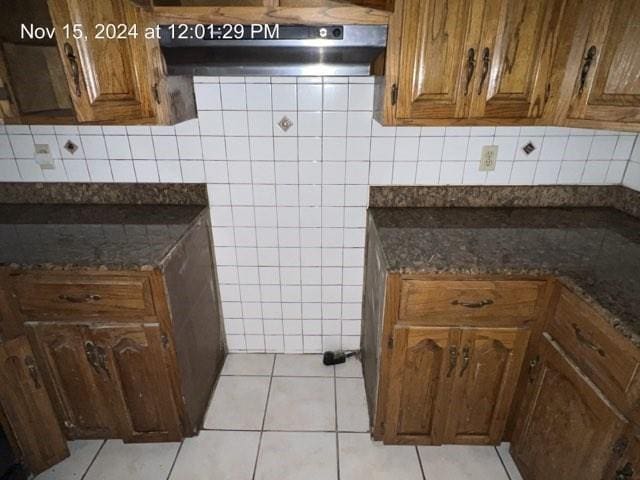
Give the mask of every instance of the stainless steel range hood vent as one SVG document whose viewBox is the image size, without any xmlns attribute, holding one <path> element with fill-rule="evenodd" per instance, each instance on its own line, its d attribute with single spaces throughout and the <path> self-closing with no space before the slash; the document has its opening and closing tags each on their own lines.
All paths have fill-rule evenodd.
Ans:
<svg viewBox="0 0 640 480">
<path fill-rule="evenodd" d="M 160 29 L 160 43 L 170 75 L 231 76 L 358 76 L 374 75 L 383 64 L 387 35 L 387 27 L 380 25 L 356 25 L 300 26 L 284 25 L 263 27 L 262 33 L 256 33 L 256 25 L 233 28 L 229 26 L 200 25 L 162 25 Z"/>
</svg>

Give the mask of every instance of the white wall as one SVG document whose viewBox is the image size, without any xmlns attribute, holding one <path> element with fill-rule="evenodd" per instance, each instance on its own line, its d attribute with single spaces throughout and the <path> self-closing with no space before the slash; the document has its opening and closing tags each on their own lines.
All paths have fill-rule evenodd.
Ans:
<svg viewBox="0 0 640 480">
<path fill-rule="evenodd" d="M 638 190 L 640 163 L 628 163 L 637 135 L 605 131 L 536 127 L 384 128 L 371 119 L 373 89 L 372 78 L 291 78 L 225 78 L 195 78 L 200 119 L 172 127 L 100 127 L 0 126 L 0 181 L 207 182 L 212 209 L 217 261 L 230 350 L 314 352 L 337 347 L 351 348 L 359 345 L 365 215 L 369 184 L 485 184 L 504 185 L 561 184 L 620 184 L 629 165 L 625 183 Z M 34 143 L 51 143 L 59 168 L 42 172 L 32 159 Z M 481 146 L 491 144 L 500 145 L 497 169 L 487 174 L 477 171 Z M 82 146 L 73 156 L 60 148 L 69 139 Z M 276 124 L 286 114 L 295 124 L 286 134 Z M 538 148 L 528 157 L 520 148 L 530 141 Z"/>
</svg>

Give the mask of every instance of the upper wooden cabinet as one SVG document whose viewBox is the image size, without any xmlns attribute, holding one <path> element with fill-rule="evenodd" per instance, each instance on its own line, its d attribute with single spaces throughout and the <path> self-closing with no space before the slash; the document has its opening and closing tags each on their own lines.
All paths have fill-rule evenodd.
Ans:
<svg viewBox="0 0 640 480">
<path fill-rule="evenodd" d="M 404 21 L 402 29 L 402 45 L 400 49 L 400 68 L 397 86 L 397 107 L 396 114 L 399 119 L 445 119 L 462 118 L 466 116 L 472 73 L 465 67 L 475 60 L 475 46 L 469 31 L 471 27 L 471 0 L 452 0 L 444 2 L 440 0 L 406 0 L 404 4 Z"/>
<path fill-rule="evenodd" d="M 48 0 L 54 26 L 58 29 L 57 42 L 64 66 L 75 111 L 80 122 L 136 119 L 141 121 L 155 117 L 155 100 L 160 72 L 149 71 L 148 59 L 149 53 L 144 37 L 144 23 L 141 16 L 128 0 Z M 137 25 L 142 38 L 128 38 L 129 31 L 121 32 L 124 38 L 116 40 L 106 39 L 107 32 L 100 31 L 108 24 L 132 26 Z M 62 34 L 65 25 L 82 25 L 83 37 L 76 39 Z"/>
<path fill-rule="evenodd" d="M 376 118 L 384 124 L 413 125 L 487 125 L 569 125 L 640 130 L 640 53 L 636 47 L 640 41 L 640 4 L 632 0 L 452 0 L 404 0 L 397 2 L 396 11 L 391 18 L 385 81 L 379 81 L 376 97 Z"/>
<path fill-rule="evenodd" d="M 157 39 L 145 37 L 146 28 L 153 26 L 153 21 L 147 12 L 128 0 L 52 0 L 45 2 L 28 0 L 10 16 L 0 29 L 1 54 L 0 59 L 0 79 L 6 87 L 8 100 L 1 106 L 6 123 L 39 123 L 170 124 L 196 117 L 192 80 L 186 77 L 168 77 Z M 20 35 L 21 25 L 34 22 L 34 18 L 42 18 L 42 26 L 50 29 L 53 34 L 40 41 L 33 41 Z"/>
<path fill-rule="evenodd" d="M 557 39 L 564 20 L 571 12 L 571 0 L 539 0 L 534 2 L 526 0 L 489 0 L 483 3 L 482 31 L 476 54 L 476 69 L 471 96 L 470 117 L 512 120 L 511 121 L 540 119 L 545 112 L 546 105 L 552 93 L 552 65 L 560 50 Z"/>
<path fill-rule="evenodd" d="M 563 52 L 557 40 L 565 18 L 572 18 L 575 0 L 542 0 L 534 2 L 523 0 L 475 0 L 425 1 L 405 0 L 403 18 L 392 23 L 392 29 L 402 22 L 402 35 L 398 76 L 396 118 L 399 123 L 442 124 L 443 118 L 468 123 L 533 123 L 544 116 L 547 103 L 553 92 L 553 67 L 556 57 Z"/>
<path fill-rule="evenodd" d="M 601 0 L 596 7 L 591 9 L 590 23 L 584 27 L 583 34 L 577 37 L 572 52 L 572 63 L 566 72 L 572 79 L 569 92 L 571 100 L 566 117 L 571 125 L 599 126 L 600 122 L 610 127 L 627 128 L 629 124 L 638 126 L 640 122 L 640 34 L 640 3 L 635 0 L 619 0 L 613 1 Z"/>
</svg>

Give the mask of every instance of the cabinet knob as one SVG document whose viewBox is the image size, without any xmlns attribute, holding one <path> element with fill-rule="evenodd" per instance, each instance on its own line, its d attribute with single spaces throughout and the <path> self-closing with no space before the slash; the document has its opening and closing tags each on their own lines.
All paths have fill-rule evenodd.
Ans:
<svg viewBox="0 0 640 480">
<path fill-rule="evenodd" d="M 634 478 L 634 470 L 631 464 L 632 463 L 627 462 L 622 468 L 616 471 L 616 475 L 615 480 L 629 480 L 633 478 Z"/>
</svg>

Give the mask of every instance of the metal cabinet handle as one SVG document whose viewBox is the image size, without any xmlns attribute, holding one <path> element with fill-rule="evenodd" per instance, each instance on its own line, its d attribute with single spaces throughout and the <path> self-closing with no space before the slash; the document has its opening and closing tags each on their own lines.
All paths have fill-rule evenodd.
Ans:
<svg viewBox="0 0 640 480">
<path fill-rule="evenodd" d="M 493 300 L 489 299 L 485 299 L 478 302 L 466 302 L 458 300 L 451 301 L 451 305 L 457 306 L 461 306 L 467 308 L 475 308 L 473 309 L 481 308 L 485 306 L 491 305 L 494 303 Z"/>
<path fill-rule="evenodd" d="M 587 52 L 583 65 L 581 72 L 580 80 L 579 95 L 582 95 L 583 93 L 586 82 L 590 69 L 597 54 L 597 50 L 595 46 L 591 46 Z"/>
<path fill-rule="evenodd" d="M 34 360 L 31 356 L 27 356 L 24 360 L 25 365 L 31 377 L 33 382 L 36 389 L 40 389 L 41 385 L 39 379 L 38 369 L 37 368 Z"/>
<path fill-rule="evenodd" d="M 483 51 L 483 66 L 480 83 L 478 91 L 478 95 L 482 95 L 483 86 L 489 71 L 491 57 L 490 59 L 490 49 L 486 47 Z"/>
<path fill-rule="evenodd" d="M 154 98 L 154 99 L 158 105 L 161 104 L 161 100 L 159 90 L 159 83 L 157 82 L 153 85 L 152 90 Z"/>
<path fill-rule="evenodd" d="M 88 361 L 91 365 L 97 374 L 104 372 L 109 379 L 111 376 L 107 366 L 106 359 L 106 352 L 104 348 L 96 345 L 90 341 L 86 341 L 85 344 L 85 354 Z"/>
<path fill-rule="evenodd" d="M 457 358 L 458 354 L 456 346 L 452 346 L 450 347 L 449 348 L 449 369 L 447 373 L 447 377 L 451 377 L 451 376 L 457 365 Z"/>
<path fill-rule="evenodd" d="M 109 372 L 106 359 L 107 359 L 107 355 L 105 350 L 104 348 L 100 346 L 96 346 L 96 353 L 98 365 L 101 370 L 106 374 L 108 378 L 111 378 L 110 372 Z"/>
<path fill-rule="evenodd" d="M 62 294 L 57 297 L 61 300 L 64 300 L 71 303 L 88 303 L 93 301 L 97 301 L 101 300 L 101 296 L 94 294 L 89 294 L 82 296 L 78 296 L 66 295 Z"/>
<path fill-rule="evenodd" d="M 582 345 L 598 353 L 600 356 L 605 357 L 606 355 L 605 351 L 599 346 L 586 337 L 580 328 L 576 324 L 572 324 L 576 338 Z"/>
<path fill-rule="evenodd" d="M 539 356 L 537 356 L 529 362 L 528 375 L 528 379 L 531 384 L 534 382 L 535 378 L 534 372 L 540 360 Z"/>
<path fill-rule="evenodd" d="M 475 48 L 470 48 L 467 53 L 467 73 L 466 78 L 465 91 L 464 95 L 467 96 L 469 91 L 469 88 L 475 69 L 476 62 L 475 57 Z"/>
<path fill-rule="evenodd" d="M 73 48 L 69 43 L 64 43 L 64 51 L 70 66 L 72 76 L 75 87 L 75 92 L 76 96 L 81 97 L 80 78 L 80 71 L 76 55 L 75 54 Z"/>
<path fill-rule="evenodd" d="M 616 471 L 616 475 L 615 480 L 628 480 L 634 478 L 634 474 L 635 472 L 631 463 L 627 462 L 622 468 Z"/>
<path fill-rule="evenodd" d="M 462 360 L 462 368 L 461 368 L 459 376 L 462 377 L 466 369 L 468 368 L 470 360 L 470 347 L 466 345 L 463 349 Z"/>
<path fill-rule="evenodd" d="M 98 361 L 96 347 L 94 343 L 90 341 L 86 341 L 84 345 L 85 355 L 89 363 L 98 374 L 100 373 L 100 367 Z"/>
</svg>

